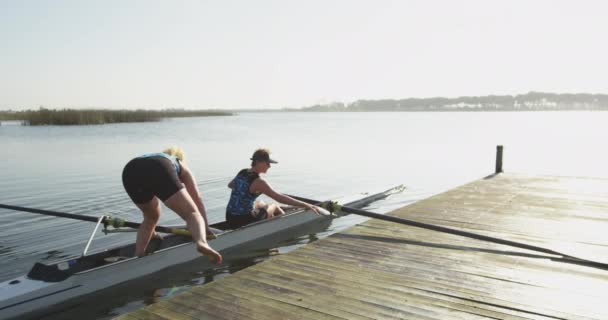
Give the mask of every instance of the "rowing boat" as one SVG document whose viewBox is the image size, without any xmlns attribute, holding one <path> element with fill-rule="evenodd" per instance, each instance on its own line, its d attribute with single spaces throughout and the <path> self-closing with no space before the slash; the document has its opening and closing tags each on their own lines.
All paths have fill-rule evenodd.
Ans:
<svg viewBox="0 0 608 320">
<path fill-rule="evenodd" d="M 169 267 L 187 262 L 201 257 L 190 237 L 174 234 L 165 236 L 160 239 L 152 239 L 148 247 L 148 254 L 140 258 L 134 257 L 135 244 L 130 244 L 83 255 L 76 258 L 48 263 L 36 263 L 27 275 L 0 283 L 0 319 L 31 317 L 50 312 L 53 308 L 67 301 L 162 270 Z M 298 209 L 274 218 L 254 223 L 231 231 L 225 222 L 218 223 L 211 225 L 216 238 L 209 241 L 210 245 L 220 252 L 225 252 L 243 245 L 271 239 L 280 233 L 294 233 L 299 229 L 306 229 L 321 224 L 328 224 L 336 215 L 317 215 L 307 210 Z M 360 198 L 346 203 L 350 207 L 361 208 L 372 202 L 379 200 L 402 190 L 402 185 L 385 191 Z"/>
</svg>

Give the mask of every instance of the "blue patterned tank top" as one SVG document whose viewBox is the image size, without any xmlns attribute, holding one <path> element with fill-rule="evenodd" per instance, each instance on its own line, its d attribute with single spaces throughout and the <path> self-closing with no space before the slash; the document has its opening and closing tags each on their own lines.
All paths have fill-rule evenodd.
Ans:
<svg viewBox="0 0 608 320">
<path fill-rule="evenodd" d="M 253 209 L 255 201 L 260 194 L 250 193 L 249 190 L 251 184 L 255 179 L 260 178 L 258 174 L 248 169 L 242 169 L 233 180 L 233 186 L 229 202 L 227 206 L 227 214 L 234 215 L 242 215 L 249 214 Z"/>
</svg>

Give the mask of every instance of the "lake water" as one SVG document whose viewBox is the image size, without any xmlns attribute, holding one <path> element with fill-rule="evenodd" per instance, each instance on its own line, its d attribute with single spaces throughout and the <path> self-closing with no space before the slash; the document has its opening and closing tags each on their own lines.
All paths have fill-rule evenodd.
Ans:
<svg viewBox="0 0 608 320">
<path fill-rule="evenodd" d="M 604 112 L 386 113 L 242 113 L 236 116 L 170 119 L 155 123 L 116 124 L 93 126 L 57 126 L 29 127 L 6 123 L 0 124 L 0 203 L 97 216 L 109 214 L 140 222 L 142 216 L 124 192 L 121 181 L 122 168 L 133 157 L 175 145 L 185 150 L 188 163 L 196 176 L 211 223 L 222 221 L 229 193 L 226 185 L 239 169 L 249 167 L 249 157 L 256 148 L 269 147 L 279 162 L 270 169 L 266 178 L 274 188 L 281 192 L 325 200 L 383 190 L 399 184 L 407 185 L 405 192 L 374 204 L 370 209 L 383 213 L 493 173 L 496 145 L 504 145 L 504 170 L 510 172 L 574 176 L 608 177 L 608 154 L 604 150 L 608 136 L 608 113 Z M 80 254 L 93 227 L 91 223 L 68 220 L 0 209 L 0 281 L 26 273 L 35 261 L 51 260 Z M 114 291 L 102 292 L 108 302 L 96 308 L 82 307 L 48 318 L 103 318 L 126 312 L 171 295 L 193 285 L 206 282 L 263 260 L 270 254 L 280 254 L 317 238 L 307 236 L 289 240 L 278 251 L 241 253 L 219 268 L 201 270 L 196 263 L 170 270 L 145 281 L 145 285 L 127 284 Z M 97 236 L 92 251 L 133 241 L 134 233 Z M 338 219 L 327 229 L 318 233 L 319 238 L 362 220 L 356 216 Z M 160 224 L 183 224 L 177 216 L 165 208 Z"/>
</svg>

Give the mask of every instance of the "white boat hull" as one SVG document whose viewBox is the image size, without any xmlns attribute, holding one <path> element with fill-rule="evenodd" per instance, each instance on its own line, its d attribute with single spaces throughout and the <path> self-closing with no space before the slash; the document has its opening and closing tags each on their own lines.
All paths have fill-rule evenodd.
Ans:
<svg viewBox="0 0 608 320">
<path fill-rule="evenodd" d="M 48 308 L 69 300 L 79 297 L 159 271 L 168 267 L 184 263 L 202 257 L 197 251 L 193 242 L 188 242 L 160 250 L 140 258 L 131 257 L 73 274 L 61 281 L 51 282 L 32 279 L 26 276 L 0 283 L 0 319 L 10 319 L 27 315 L 32 316 L 50 311 Z M 226 231 L 208 243 L 215 249 L 221 252 L 270 237 L 278 233 L 289 232 L 307 225 L 329 223 L 331 216 L 318 215 L 309 211 L 300 211 L 271 219 L 251 224 L 239 229 Z M 387 196 L 389 191 L 347 203 L 350 207 L 357 207 Z"/>
</svg>

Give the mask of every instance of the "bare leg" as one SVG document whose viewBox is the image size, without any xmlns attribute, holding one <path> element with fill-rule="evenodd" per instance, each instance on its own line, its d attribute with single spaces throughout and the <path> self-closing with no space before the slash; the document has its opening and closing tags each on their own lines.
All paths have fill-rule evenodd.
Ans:
<svg viewBox="0 0 608 320">
<path fill-rule="evenodd" d="M 260 200 L 259 200 L 255 202 L 254 207 L 255 209 L 259 209 L 262 208 L 266 209 L 267 205 L 268 206 L 264 201 Z"/>
<path fill-rule="evenodd" d="M 222 259 L 222 256 L 208 245 L 206 238 L 206 227 L 205 222 L 198 211 L 194 202 L 187 192 L 185 188 L 182 189 L 170 197 L 163 203 L 178 214 L 185 221 L 194 241 L 197 246 L 197 250 L 202 254 L 207 256 L 212 262 L 221 263 Z"/>
<path fill-rule="evenodd" d="M 160 202 L 155 196 L 150 202 L 143 204 L 136 204 L 143 214 L 143 221 L 138 229 L 136 241 L 136 247 L 135 252 L 136 256 L 141 257 L 145 255 L 145 250 L 153 234 L 161 213 Z"/>
<path fill-rule="evenodd" d="M 276 216 L 281 215 L 285 213 L 283 209 L 278 205 L 274 203 L 267 206 L 266 210 L 268 213 L 268 218 L 271 218 Z"/>
</svg>

